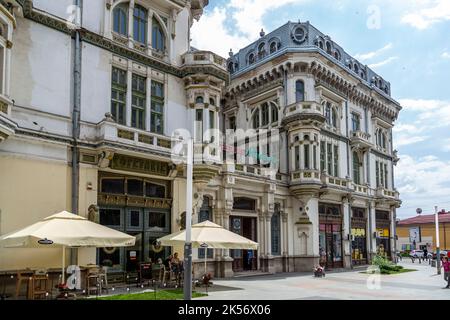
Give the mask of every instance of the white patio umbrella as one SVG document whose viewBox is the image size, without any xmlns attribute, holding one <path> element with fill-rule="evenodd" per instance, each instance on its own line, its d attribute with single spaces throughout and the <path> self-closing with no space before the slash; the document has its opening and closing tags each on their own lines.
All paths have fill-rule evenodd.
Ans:
<svg viewBox="0 0 450 320">
<path fill-rule="evenodd" d="M 192 230 L 191 239 L 193 248 L 202 248 L 225 249 L 247 249 L 256 250 L 259 244 L 255 242 L 223 228 L 222 226 L 215 224 L 207 220 L 206 221 L 193 225 L 192 226 Z M 184 245 L 186 237 L 185 230 L 182 230 L 160 238 L 157 240 L 164 246 L 175 246 Z M 206 272 L 206 251 L 205 253 L 205 274 Z"/>
<path fill-rule="evenodd" d="M 62 280 L 64 284 L 65 254 L 66 247 L 116 247 L 133 246 L 135 243 L 135 237 L 101 225 L 90 221 L 85 218 L 63 210 L 62 212 L 52 215 L 36 223 L 17 231 L 5 235 L 0 238 L 0 246 L 7 248 L 21 247 L 30 248 L 57 247 L 61 247 L 63 252 L 62 263 Z"/>
</svg>

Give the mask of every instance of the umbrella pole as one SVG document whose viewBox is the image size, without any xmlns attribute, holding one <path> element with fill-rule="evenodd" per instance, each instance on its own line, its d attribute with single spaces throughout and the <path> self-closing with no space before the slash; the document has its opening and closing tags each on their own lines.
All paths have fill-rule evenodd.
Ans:
<svg viewBox="0 0 450 320">
<path fill-rule="evenodd" d="M 62 246 L 62 284 L 66 283 L 65 282 L 65 271 L 64 273 L 65 267 L 65 246 Z"/>
<path fill-rule="evenodd" d="M 205 277 L 207 273 L 207 250 L 205 247 L 204 251 L 205 249 L 205 262 L 204 260 L 205 266 Z"/>
</svg>

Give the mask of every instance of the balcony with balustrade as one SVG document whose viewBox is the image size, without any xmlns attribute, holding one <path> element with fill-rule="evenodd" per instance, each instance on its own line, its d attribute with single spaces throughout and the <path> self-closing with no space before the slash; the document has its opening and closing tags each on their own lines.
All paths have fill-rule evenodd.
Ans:
<svg viewBox="0 0 450 320">
<path fill-rule="evenodd" d="M 360 130 L 356 130 L 358 131 L 351 131 L 350 134 L 350 142 L 352 146 L 361 149 L 369 149 L 372 147 L 372 143 L 370 140 L 371 135 L 367 133 Z"/>
<path fill-rule="evenodd" d="M 294 103 L 287 106 L 284 111 L 284 115 L 283 124 L 288 124 L 292 122 L 299 121 L 307 123 L 313 123 L 318 126 L 322 126 L 325 121 L 325 118 L 323 114 L 323 107 L 319 104 L 314 101 L 303 101 Z"/>
</svg>

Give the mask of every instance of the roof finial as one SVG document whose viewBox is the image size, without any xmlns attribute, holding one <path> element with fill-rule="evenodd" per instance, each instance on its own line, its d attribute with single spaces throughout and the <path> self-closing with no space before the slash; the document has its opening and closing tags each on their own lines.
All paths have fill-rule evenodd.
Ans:
<svg viewBox="0 0 450 320">
<path fill-rule="evenodd" d="M 263 27 L 260 32 L 260 37 L 264 37 L 265 35 L 265 31 L 264 33 Z"/>
<path fill-rule="evenodd" d="M 229 55 L 229 57 L 233 57 L 234 53 L 233 54 L 232 48 L 230 48 Z"/>
</svg>

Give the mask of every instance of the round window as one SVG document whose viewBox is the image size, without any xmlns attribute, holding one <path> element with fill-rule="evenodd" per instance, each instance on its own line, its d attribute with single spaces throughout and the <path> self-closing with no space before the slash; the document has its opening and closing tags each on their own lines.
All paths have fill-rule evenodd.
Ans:
<svg viewBox="0 0 450 320">
<path fill-rule="evenodd" d="M 306 30 L 301 26 L 296 26 L 298 27 L 294 28 L 292 34 L 293 40 L 299 43 L 301 43 L 305 41 L 306 35 Z"/>
</svg>

